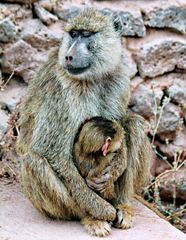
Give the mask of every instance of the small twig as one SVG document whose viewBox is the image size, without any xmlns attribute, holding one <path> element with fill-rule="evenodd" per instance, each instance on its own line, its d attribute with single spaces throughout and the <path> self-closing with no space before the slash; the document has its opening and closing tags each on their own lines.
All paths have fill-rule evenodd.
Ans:
<svg viewBox="0 0 186 240">
<path fill-rule="evenodd" d="M 165 162 L 170 166 L 168 167 L 172 168 L 172 166 L 167 159 L 167 157 L 162 155 L 163 154 L 161 154 L 156 150 L 156 146 L 155 145 L 153 146 L 155 154 L 160 157 L 163 161 L 167 161 Z"/>
<path fill-rule="evenodd" d="M 160 109 L 158 120 L 156 124 L 155 129 L 153 131 L 152 145 L 154 145 L 155 137 L 159 126 L 160 122 L 163 112 L 165 106 L 169 103 L 170 99 L 168 98 L 166 98 L 163 103 L 163 104 Z"/>
<path fill-rule="evenodd" d="M 174 213 L 173 214 L 174 217 L 178 217 L 181 216 L 186 213 L 186 209 L 183 209 Z M 168 216 L 167 219 L 170 220 L 171 220 L 172 216 Z"/>
<path fill-rule="evenodd" d="M 13 169 L 9 166 L 9 164 L 5 162 L 6 166 L 10 169 L 14 176 L 16 176 L 16 174 Z"/>
<path fill-rule="evenodd" d="M 176 170 L 174 170 L 173 173 L 173 205 L 175 209 L 176 206 Z"/>
<path fill-rule="evenodd" d="M 18 136 L 20 135 L 20 132 L 16 123 L 15 122 L 15 126 Z"/>
<path fill-rule="evenodd" d="M 181 163 L 180 164 L 177 168 L 178 171 L 185 163 L 186 165 L 186 159 Z"/>
<path fill-rule="evenodd" d="M 169 169 L 171 170 L 166 170 L 162 173 L 157 176 L 155 181 L 146 187 L 149 188 L 154 185 L 155 185 L 155 182 L 161 180 L 159 179 L 163 178 L 168 174 L 173 173 L 174 169 Z M 186 159 L 176 168 L 176 172 L 177 171 L 186 163 Z"/>
<path fill-rule="evenodd" d="M 14 69 L 10 76 L 5 83 L 1 86 L 0 85 L 0 90 L 3 91 L 6 86 L 12 78 L 14 74 Z"/>
</svg>

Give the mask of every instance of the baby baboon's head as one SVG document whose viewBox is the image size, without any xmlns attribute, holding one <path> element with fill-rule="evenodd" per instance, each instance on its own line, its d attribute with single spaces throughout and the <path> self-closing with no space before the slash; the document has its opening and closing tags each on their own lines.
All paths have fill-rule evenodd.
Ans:
<svg viewBox="0 0 186 240">
<path fill-rule="evenodd" d="M 63 41 L 59 53 L 59 63 L 62 67 L 67 75 L 71 76 L 69 77 L 85 80 L 91 80 L 98 79 L 115 71 L 117 66 L 120 64 L 122 51 L 121 44 L 121 40 L 119 32 L 117 28 L 118 24 L 117 24 L 109 17 L 104 15 L 96 9 L 90 8 L 85 8 L 79 15 L 74 18 L 70 19 L 66 26 Z"/>
</svg>

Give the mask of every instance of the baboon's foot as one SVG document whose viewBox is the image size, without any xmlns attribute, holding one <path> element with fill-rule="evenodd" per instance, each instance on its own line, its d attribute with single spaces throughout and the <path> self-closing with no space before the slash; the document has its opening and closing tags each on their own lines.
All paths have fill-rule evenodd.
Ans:
<svg viewBox="0 0 186 240">
<path fill-rule="evenodd" d="M 129 205 L 125 204 L 122 204 L 118 205 L 116 209 L 117 209 L 117 217 L 115 221 L 113 222 L 113 226 L 117 228 L 123 229 L 127 229 L 132 227 L 134 213 L 132 207 Z"/>
<path fill-rule="evenodd" d="M 111 226 L 107 221 L 101 220 L 97 220 L 90 217 L 86 217 L 81 221 L 85 228 L 88 232 L 90 234 L 94 236 L 104 237 L 105 236 L 109 235 L 111 231 Z"/>
</svg>

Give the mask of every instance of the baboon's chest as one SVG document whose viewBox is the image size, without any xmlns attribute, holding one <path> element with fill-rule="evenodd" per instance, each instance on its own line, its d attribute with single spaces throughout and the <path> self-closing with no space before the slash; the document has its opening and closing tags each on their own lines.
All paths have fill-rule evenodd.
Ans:
<svg viewBox="0 0 186 240">
<path fill-rule="evenodd" d="M 82 94 L 78 95 L 73 95 L 73 94 L 69 92 L 67 101 L 68 109 L 68 117 L 73 123 L 75 127 L 76 124 L 80 124 L 86 120 L 95 116 L 100 116 L 104 117 L 108 119 L 119 119 L 121 116 L 122 109 L 121 108 L 120 93 L 112 92 L 113 91 L 107 92 L 103 90 L 105 89 L 101 89 L 97 88 L 90 90 L 92 91 L 83 92 Z"/>
</svg>

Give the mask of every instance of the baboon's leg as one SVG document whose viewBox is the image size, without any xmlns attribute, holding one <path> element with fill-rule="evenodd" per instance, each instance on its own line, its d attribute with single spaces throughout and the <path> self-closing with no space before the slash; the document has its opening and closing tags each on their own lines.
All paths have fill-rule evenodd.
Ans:
<svg viewBox="0 0 186 240">
<path fill-rule="evenodd" d="M 78 220 L 83 219 L 82 222 L 86 230 L 93 235 L 99 236 L 103 236 L 108 235 L 111 230 L 110 226 L 107 221 L 101 220 L 97 220 L 90 217 L 85 217 L 86 213 L 81 209 L 79 207 L 72 198 L 64 185 L 58 178 L 55 174 L 46 160 L 38 156 L 34 155 L 26 155 L 22 161 L 22 178 L 23 188 L 25 193 L 32 203 L 41 213 L 50 217 L 55 218 L 67 220 Z"/>
<path fill-rule="evenodd" d="M 50 217 L 68 220 L 73 219 L 81 219 L 85 214 L 78 206 L 71 197 L 63 183 L 61 182 L 55 174 L 46 160 L 39 157 L 33 154 L 31 155 L 27 155 L 23 157 L 21 171 L 22 175 L 22 179 L 23 189 L 25 193 L 32 203 L 41 213 Z"/>
<path fill-rule="evenodd" d="M 127 229 L 131 227 L 132 226 L 133 218 L 133 214 L 132 201 L 133 191 L 134 193 L 133 186 L 133 177 L 131 173 L 128 168 L 126 169 L 124 173 L 118 180 L 116 188 L 118 198 L 114 201 L 114 206 L 116 207 L 117 211 L 117 218 L 114 222 L 114 226 L 118 228 Z"/>
<path fill-rule="evenodd" d="M 118 179 L 117 184 L 118 189 L 117 198 L 114 204 L 117 209 L 118 207 L 118 215 L 117 213 L 118 218 L 115 224 L 116 227 L 123 228 L 128 228 L 132 226 L 133 211 L 131 205 L 132 198 L 136 190 L 141 188 L 147 180 L 149 173 L 149 158 L 151 158 L 152 150 L 150 144 L 146 135 L 144 131 L 144 122 L 143 118 L 136 114 L 132 113 L 128 113 L 127 117 L 124 120 L 122 124 L 124 128 L 126 133 L 127 153 L 127 168 L 121 177 Z"/>
<path fill-rule="evenodd" d="M 91 217 L 88 216 L 84 218 L 83 217 L 82 221 L 81 221 L 85 228 L 88 232 L 90 234 L 96 236 L 103 237 L 109 235 L 109 234 L 111 231 L 111 223 L 110 225 L 107 221 L 101 220 L 97 220 Z"/>
</svg>

